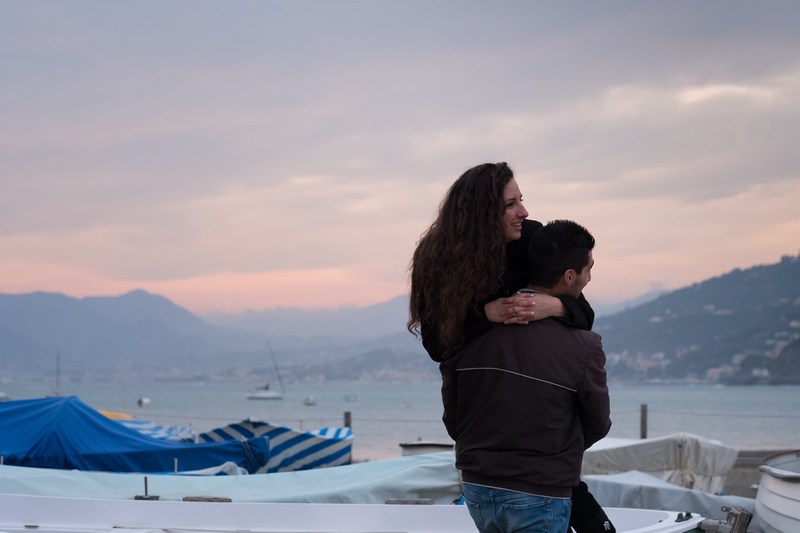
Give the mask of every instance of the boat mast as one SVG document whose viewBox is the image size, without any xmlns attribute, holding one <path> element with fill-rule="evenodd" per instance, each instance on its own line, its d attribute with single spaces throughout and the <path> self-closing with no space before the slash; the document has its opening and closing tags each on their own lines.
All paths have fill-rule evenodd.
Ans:
<svg viewBox="0 0 800 533">
<path fill-rule="evenodd" d="M 273 367 L 277 378 L 281 393 L 282 395 L 284 392 L 281 377 L 279 372 L 275 356 L 273 351 L 269 342 L 267 344 L 273 364 Z"/>
<path fill-rule="evenodd" d="M 56 379 L 55 396 L 58 397 L 60 396 L 60 350 L 61 349 L 57 348 L 56 361 Z"/>
</svg>

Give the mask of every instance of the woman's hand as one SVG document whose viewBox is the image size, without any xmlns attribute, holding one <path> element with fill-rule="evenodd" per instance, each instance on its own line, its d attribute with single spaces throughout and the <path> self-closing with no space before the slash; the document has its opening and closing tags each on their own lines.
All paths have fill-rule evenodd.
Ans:
<svg viewBox="0 0 800 533">
<path fill-rule="evenodd" d="M 510 297 L 497 299 L 485 305 L 484 310 L 489 321 L 496 323 L 513 324 L 527 324 L 532 321 L 555 316 L 563 316 L 565 312 L 562 302 L 557 298 L 543 293 L 525 292 L 520 292 Z"/>
<path fill-rule="evenodd" d="M 527 324 L 534 319 L 536 302 L 534 293 L 518 293 L 510 297 L 504 298 L 500 298 L 488 303 L 484 305 L 484 310 L 489 321 L 496 323 L 515 324 Z"/>
<path fill-rule="evenodd" d="M 560 299 L 544 293 L 536 292 L 534 293 L 527 293 L 535 295 L 535 303 L 537 311 L 534 320 L 539 320 L 555 316 L 565 316 L 566 310 Z M 517 293 L 520 294 L 527 294 L 525 293 Z"/>
</svg>

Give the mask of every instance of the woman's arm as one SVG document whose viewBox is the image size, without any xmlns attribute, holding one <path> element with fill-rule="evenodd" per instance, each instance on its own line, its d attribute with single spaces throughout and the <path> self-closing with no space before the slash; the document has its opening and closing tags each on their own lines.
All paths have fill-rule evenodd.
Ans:
<svg viewBox="0 0 800 533">
<path fill-rule="evenodd" d="M 513 296 L 506 298 L 499 298 L 485 305 L 485 313 L 488 321 L 492 322 L 510 324 L 526 324 L 532 321 L 546 318 L 555 317 L 570 326 L 580 329 L 591 330 L 594 318 L 594 312 L 589 303 L 581 293 L 578 298 L 565 295 L 555 297 L 544 293 L 534 292 L 527 289 L 523 289 Z"/>
</svg>

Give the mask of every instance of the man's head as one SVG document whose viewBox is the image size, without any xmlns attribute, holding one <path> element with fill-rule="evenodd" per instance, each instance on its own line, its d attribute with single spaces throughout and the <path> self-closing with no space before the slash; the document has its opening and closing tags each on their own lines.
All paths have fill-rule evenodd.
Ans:
<svg viewBox="0 0 800 533">
<path fill-rule="evenodd" d="M 553 295 L 567 294 L 577 297 L 591 279 L 591 269 L 594 263 L 592 253 L 595 243 L 593 236 L 582 226 L 569 220 L 557 220 L 549 223 L 532 236 L 529 248 L 530 282 L 531 287 Z"/>
</svg>

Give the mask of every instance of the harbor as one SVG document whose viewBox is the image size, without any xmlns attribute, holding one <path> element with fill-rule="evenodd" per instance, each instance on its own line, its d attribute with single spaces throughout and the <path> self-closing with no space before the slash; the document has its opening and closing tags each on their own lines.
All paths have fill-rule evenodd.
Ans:
<svg viewBox="0 0 800 533">
<path fill-rule="evenodd" d="M 267 513 L 271 520 L 258 522 L 259 531 L 353 532 L 369 525 L 371 531 L 396 531 L 399 523 L 405 531 L 466 531 L 471 524 L 463 506 L 449 505 L 460 498 L 460 481 L 447 440 L 396 442 L 394 455 L 358 460 L 359 432 L 352 430 L 371 421 L 345 410 L 339 418 L 341 428 L 301 431 L 247 419 L 198 434 L 193 444 L 181 441 L 184 432 L 152 424 L 137 424 L 121 411 L 96 411 L 75 396 L 4 401 L 0 467 L 0 506 L 13 509 L 0 524 L 0 531 L 15 533 L 22 523 L 46 533 L 53 530 L 52 519 L 64 528 L 65 510 L 85 509 L 70 515 L 75 533 L 94 533 L 125 516 L 135 528 L 181 528 L 205 526 L 216 505 L 227 503 L 237 514 L 237 528 L 255 529 L 255 515 Z M 777 450 L 739 450 L 720 442 L 684 432 L 664 436 L 602 439 L 585 453 L 582 477 L 622 533 L 683 533 L 691 530 L 772 533 L 763 516 L 782 524 L 787 518 L 774 510 L 784 508 L 783 500 L 794 496 L 783 493 L 781 475 L 768 481 L 777 493 L 763 494 L 764 465 Z M 421 427 L 418 418 L 382 419 L 383 426 Z M 149 407 L 158 404 L 158 394 L 136 413 L 140 417 L 158 414 Z M 104 452 L 76 449 L 70 439 L 99 446 Z M 337 446 L 324 454 L 339 462 L 319 463 L 321 446 Z M 227 532 L 232 522 L 224 520 L 210 529 Z M 207 446 L 227 446 L 213 451 L 216 455 L 203 459 Z M 179 468 L 178 452 L 194 469 Z M 246 454 L 239 460 L 229 454 L 240 447 Z M 31 450 L 41 450 L 48 464 L 33 456 Z M 142 461 L 150 456 L 163 459 L 152 466 Z M 163 461 L 175 455 L 174 471 Z M 352 391 L 342 401 L 356 405 Z M 375 503 L 414 503 L 426 505 L 379 505 Z M 256 448 L 261 448 L 262 457 L 254 464 Z M 335 440 L 319 439 L 330 431 Z M 252 504 L 266 506 L 254 514 Z M 314 529 L 313 524 L 325 522 L 324 529 Z M 308 409 L 308 405 L 298 396 L 297 403 Z M 642 424 L 641 435 L 652 431 Z M 741 524 L 755 520 L 748 530 Z M 146 509 L 134 500 L 149 502 Z M 369 394 L 362 388 L 358 397 Z M 124 467 L 129 474 L 117 474 Z M 727 529 L 714 529 L 723 523 Z"/>
</svg>

